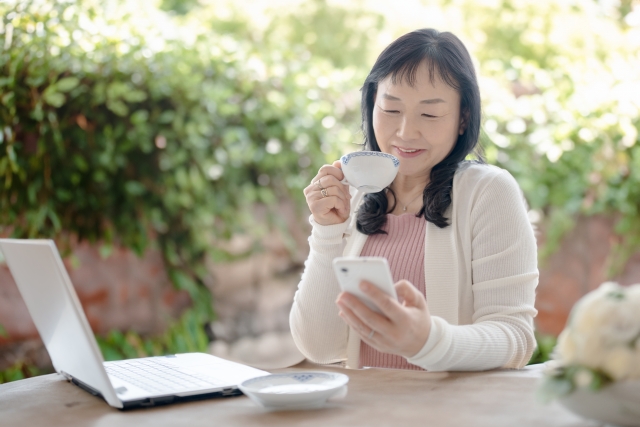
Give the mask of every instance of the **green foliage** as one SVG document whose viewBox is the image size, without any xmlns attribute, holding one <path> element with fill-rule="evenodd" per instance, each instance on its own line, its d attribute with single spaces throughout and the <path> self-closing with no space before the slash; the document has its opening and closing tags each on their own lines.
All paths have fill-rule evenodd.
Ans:
<svg viewBox="0 0 640 427">
<path fill-rule="evenodd" d="M 255 224 L 253 212 L 256 205 L 268 206 L 267 224 L 273 224 L 278 201 L 283 198 L 303 199 L 301 191 L 332 149 L 328 141 L 352 139 L 352 135 L 336 124 L 353 113 L 347 107 L 336 113 L 333 103 L 349 73 L 335 70 L 327 60 L 310 58 L 309 53 L 300 50 L 263 52 L 264 46 L 217 33 L 190 17 L 178 20 L 153 8 L 122 3 L 117 10 L 107 9 L 92 1 L 44 4 L 21 0 L 12 7 L 1 5 L 3 20 L 0 29 L 6 47 L 0 55 L 0 90 L 0 231 L 18 237 L 55 237 L 61 242 L 69 231 L 82 239 L 101 242 L 106 255 L 113 244 L 125 245 L 140 254 L 152 243 L 158 245 L 175 286 L 189 292 L 203 320 L 210 315 L 210 296 L 203 286 L 204 258 L 225 259 L 215 243 L 239 232 L 265 233 L 265 224 Z M 317 79 L 330 73 L 334 84 L 318 90 Z"/>
<path fill-rule="evenodd" d="M 548 369 L 539 387 L 536 391 L 536 398 L 543 403 L 548 403 L 553 400 L 567 395 L 578 389 L 586 389 L 595 392 L 607 386 L 612 382 L 612 378 L 602 371 L 584 366 L 576 365 L 570 365 L 566 366 L 559 365 Z"/>
<path fill-rule="evenodd" d="M 97 336 L 98 344 L 104 357 L 107 361 L 189 352 L 207 352 L 208 340 L 203 328 L 198 309 L 188 309 L 177 322 L 171 325 L 161 336 L 153 337 L 143 337 L 132 331 L 123 332 L 117 331 L 112 331 L 104 337 Z"/>
<path fill-rule="evenodd" d="M 535 336 L 537 342 L 537 346 L 530 360 L 527 364 L 536 364 L 543 363 L 551 359 L 551 354 L 557 342 L 557 338 L 552 335 L 540 334 L 536 332 Z"/>
<path fill-rule="evenodd" d="M 305 47 L 317 58 L 321 57 L 328 59 L 338 68 L 358 66 L 368 71 L 372 42 L 383 27 L 384 21 L 383 16 L 367 11 L 362 10 L 355 14 L 353 10 L 338 6 L 329 7 L 326 0 L 312 0 L 302 4 L 301 8 L 290 14 L 285 14 L 272 20 L 266 34 L 270 39 L 279 38 L 289 43 L 299 44 Z"/>
<path fill-rule="evenodd" d="M 188 13 L 194 2 L 164 1 L 161 6 L 172 13 L 157 10 L 152 3 L 117 2 L 117 7 L 106 7 L 96 0 L 45 3 L 25 0 L 0 5 L 0 41 L 4 46 L 0 58 L 0 233 L 19 238 L 55 238 L 64 253 L 70 236 L 99 243 L 102 256 L 108 256 L 114 245 L 126 246 L 141 254 L 152 245 L 160 250 L 173 285 L 190 293 L 193 306 L 163 337 L 145 338 L 129 332 L 113 332 L 98 341 L 107 359 L 207 349 L 202 325 L 213 318 L 211 296 L 205 285 L 205 260 L 222 261 L 232 258 L 218 244 L 238 232 L 260 237 L 271 227 L 288 230 L 276 212 L 281 199 L 294 199 L 303 208 L 303 190 L 320 165 L 340 154 L 334 147 L 356 141 L 357 104 L 348 95 L 355 68 L 336 69 L 330 52 L 315 58 L 304 44 L 283 41 L 280 34 L 240 37 L 249 27 L 242 17 L 234 16 L 226 20 L 214 19 L 214 10 L 198 7 L 198 13 Z M 266 221 L 256 222 L 255 207 L 265 206 Z"/>
<path fill-rule="evenodd" d="M 6 368 L 0 371 L 0 384 L 49 373 L 47 369 L 42 369 L 34 365 L 31 361 L 25 360 L 21 360 Z M 8 336 L 6 330 L 3 325 L 0 324 L 0 338 L 7 338 Z"/>
<path fill-rule="evenodd" d="M 640 91 L 640 72 L 636 62 L 640 45 L 639 28 L 628 27 L 623 17 L 630 11 L 628 2 L 621 3 L 619 10 L 594 2 L 527 2 L 520 0 L 502 0 L 482 3 L 456 2 L 456 9 L 463 12 L 466 33 L 472 41 L 473 53 L 478 59 L 482 85 L 486 131 L 492 142 L 485 148 L 490 161 L 511 171 L 523 189 L 532 209 L 540 216 L 547 240 L 540 253 L 542 259 L 555 251 L 563 235 L 572 228 L 577 216 L 604 213 L 618 218 L 616 230 L 620 236 L 619 246 L 611 255 L 611 276 L 617 274 L 640 244 L 640 106 L 632 94 Z"/>
<path fill-rule="evenodd" d="M 162 10 L 173 12 L 177 14 L 182 15 L 186 14 L 199 6 L 198 0 L 162 0 L 160 6 Z"/>
<path fill-rule="evenodd" d="M 16 363 L 12 366 L 4 370 L 0 370 L 0 384 L 20 380 L 26 378 L 32 377 L 49 373 L 47 370 L 41 369 L 37 367 L 30 363 L 23 361 L 21 361 Z"/>
</svg>

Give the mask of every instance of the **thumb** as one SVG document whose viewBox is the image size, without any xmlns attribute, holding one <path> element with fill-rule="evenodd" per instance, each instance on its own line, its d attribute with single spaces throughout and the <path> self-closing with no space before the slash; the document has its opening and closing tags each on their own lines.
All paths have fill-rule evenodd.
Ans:
<svg viewBox="0 0 640 427">
<path fill-rule="evenodd" d="M 406 280 L 401 280 L 395 284 L 396 292 L 398 296 L 399 301 L 403 302 L 405 306 L 420 307 L 426 304 L 425 298 L 415 286 Z"/>
</svg>

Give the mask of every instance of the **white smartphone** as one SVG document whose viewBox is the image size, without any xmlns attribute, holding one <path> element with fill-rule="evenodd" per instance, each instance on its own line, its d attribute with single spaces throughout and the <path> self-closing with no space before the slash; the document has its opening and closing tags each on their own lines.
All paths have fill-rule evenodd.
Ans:
<svg viewBox="0 0 640 427">
<path fill-rule="evenodd" d="M 397 297 L 391 272 L 386 258 L 382 257 L 338 257 L 333 260 L 333 267 L 340 286 L 342 290 L 355 295 L 365 304 L 374 311 L 381 313 L 377 306 L 360 290 L 359 286 L 360 282 L 364 280 L 373 284 L 385 293 L 397 300 Z"/>
</svg>

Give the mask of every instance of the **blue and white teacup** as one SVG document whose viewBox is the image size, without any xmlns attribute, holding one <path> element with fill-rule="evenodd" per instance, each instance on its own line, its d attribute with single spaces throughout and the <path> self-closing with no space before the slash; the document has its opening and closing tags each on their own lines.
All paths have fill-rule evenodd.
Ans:
<svg viewBox="0 0 640 427">
<path fill-rule="evenodd" d="M 395 156 L 385 153 L 377 151 L 361 151 L 350 153 L 342 156 L 340 160 L 345 178 L 343 182 L 355 187 L 360 193 L 375 193 L 381 191 L 393 182 L 397 174 L 399 166 L 399 161 Z"/>
</svg>

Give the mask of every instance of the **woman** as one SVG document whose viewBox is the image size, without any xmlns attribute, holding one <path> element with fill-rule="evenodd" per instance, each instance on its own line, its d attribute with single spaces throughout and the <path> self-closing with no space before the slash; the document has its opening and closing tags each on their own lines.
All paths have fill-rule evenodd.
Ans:
<svg viewBox="0 0 640 427">
<path fill-rule="evenodd" d="M 307 358 L 318 363 L 346 362 L 347 367 L 358 368 L 363 366 L 441 371 L 446 370 L 483 370 L 495 368 L 520 368 L 528 362 L 536 345 L 533 326 L 535 290 L 538 280 L 536 243 L 519 186 L 508 172 L 493 166 L 464 160 L 477 146 L 481 120 L 480 94 L 471 58 L 461 41 L 452 34 L 423 28 L 400 37 L 382 52 L 362 87 L 362 113 L 365 149 L 390 153 L 400 159 L 398 175 L 386 191 L 366 196 L 361 206 L 350 206 L 349 188 L 340 182 L 343 178 L 339 162 L 323 166 L 304 192 L 311 214 L 310 251 L 290 315 L 291 330 L 297 346 Z M 362 290 L 380 307 L 382 314 L 375 313 L 353 295 L 341 292 L 330 263 L 337 256 L 385 256 L 389 261 L 399 301 L 394 301 L 369 283 L 361 283 Z"/>
</svg>

